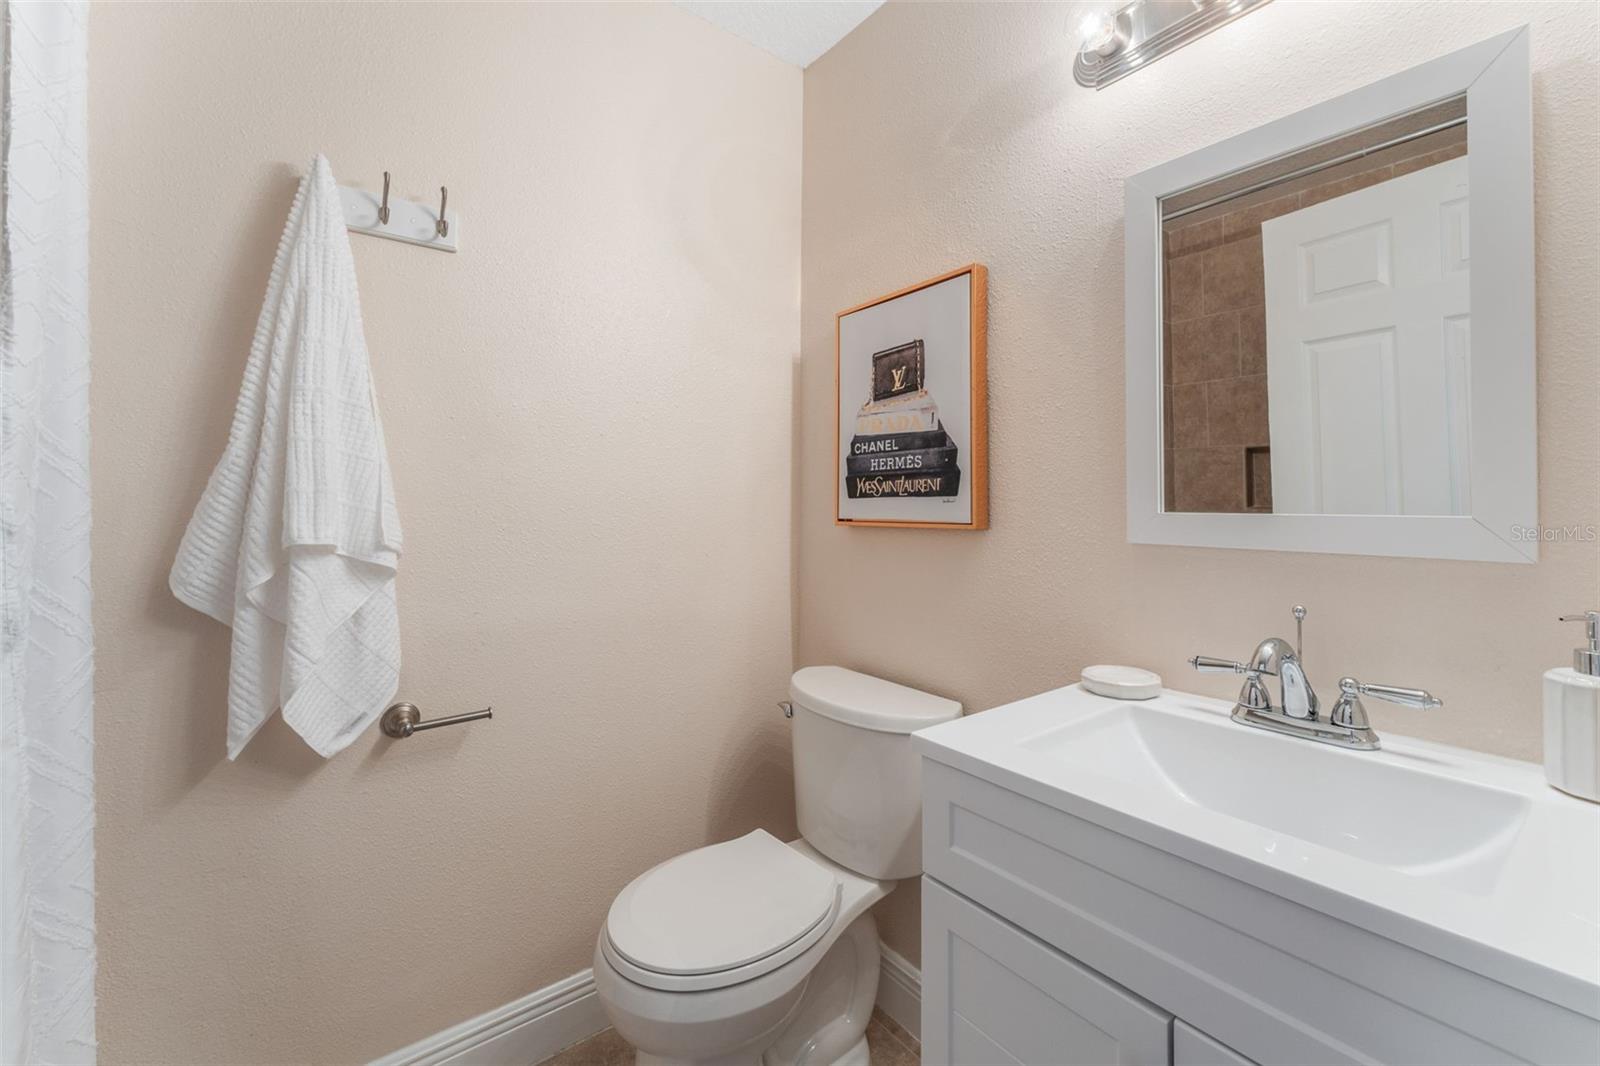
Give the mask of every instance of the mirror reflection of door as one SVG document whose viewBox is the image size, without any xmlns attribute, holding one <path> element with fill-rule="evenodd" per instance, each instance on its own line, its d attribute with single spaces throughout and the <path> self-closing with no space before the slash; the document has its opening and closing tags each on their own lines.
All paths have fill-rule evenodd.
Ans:
<svg viewBox="0 0 1600 1066">
<path fill-rule="evenodd" d="M 1468 367 L 1470 343 L 1467 159 L 1460 157 L 1327 200 L 1262 223 L 1273 502 L 1279 513 L 1470 514 Z"/>
<path fill-rule="evenodd" d="M 1162 198 L 1162 427 L 1164 510 L 1182 512 L 1408 515 L 1471 515 L 1469 395 L 1470 342 L 1468 148 L 1465 97 L 1454 97 L 1208 180 Z"/>
</svg>

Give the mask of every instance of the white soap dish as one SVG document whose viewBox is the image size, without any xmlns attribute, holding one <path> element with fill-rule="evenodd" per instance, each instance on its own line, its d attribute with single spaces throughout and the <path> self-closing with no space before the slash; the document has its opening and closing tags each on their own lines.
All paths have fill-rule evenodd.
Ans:
<svg viewBox="0 0 1600 1066">
<path fill-rule="evenodd" d="M 1120 700 L 1141 700 L 1154 698 L 1161 693 L 1162 683 L 1160 675 L 1148 670 L 1135 667 L 1115 665 L 1094 665 L 1085 668 L 1081 674 L 1081 682 L 1084 689 L 1096 694 Z"/>
</svg>

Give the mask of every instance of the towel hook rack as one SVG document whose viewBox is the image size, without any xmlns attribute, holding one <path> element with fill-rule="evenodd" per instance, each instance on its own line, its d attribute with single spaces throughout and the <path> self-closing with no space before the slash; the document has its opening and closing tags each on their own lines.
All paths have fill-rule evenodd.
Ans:
<svg viewBox="0 0 1600 1066">
<path fill-rule="evenodd" d="M 339 190 L 346 226 L 354 232 L 448 252 L 457 252 L 460 239 L 460 219 L 449 213 L 449 189 L 440 184 L 436 214 L 432 203 L 407 199 L 393 190 L 392 173 L 384 169 L 380 196 L 354 186 L 340 186 Z"/>
</svg>

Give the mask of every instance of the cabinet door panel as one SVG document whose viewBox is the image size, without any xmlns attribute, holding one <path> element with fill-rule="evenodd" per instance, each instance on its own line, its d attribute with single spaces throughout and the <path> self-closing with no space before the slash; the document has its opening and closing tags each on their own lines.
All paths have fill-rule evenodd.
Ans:
<svg viewBox="0 0 1600 1066">
<path fill-rule="evenodd" d="M 1173 1066 L 1256 1066 L 1255 1063 L 1179 1019 L 1173 1021 Z"/>
<path fill-rule="evenodd" d="M 924 1062 L 945 1061 L 951 1063 L 975 1064 L 982 1063 L 997 1066 L 1022 1066 L 1021 1062 L 966 1018 L 956 1015 L 950 1020 L 950 1054 L 946 1059 L 935 1060 L 924 1051 Z"/>
<path fill-rule="evenodd" d="M 923 900 L 923 1048 L 925 1061 L 933 1066 L 984 1066 L 1014 1062 L 1028 1066 L 1160 1066 L 1169 1062 L 1169 1015 L 926 877 Z"/>
</svg>

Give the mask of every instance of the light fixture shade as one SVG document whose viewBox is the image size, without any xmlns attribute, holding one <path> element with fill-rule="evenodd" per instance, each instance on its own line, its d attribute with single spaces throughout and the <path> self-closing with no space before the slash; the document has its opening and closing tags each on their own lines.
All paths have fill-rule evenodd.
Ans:
<svg viewBox="0 0 1600 1066">
<path fill-rule="evenodd" d="M 1112 14 L 1105 12 L 1095 12 L 1085 17 L 1081 30 L 1080 52 L 1085 55 L 1092 55 L 1102 59 L 1115 53 L 1121 46 L 1122 42 L 1119 38 L 1117 20 Z"/>
</svg>

